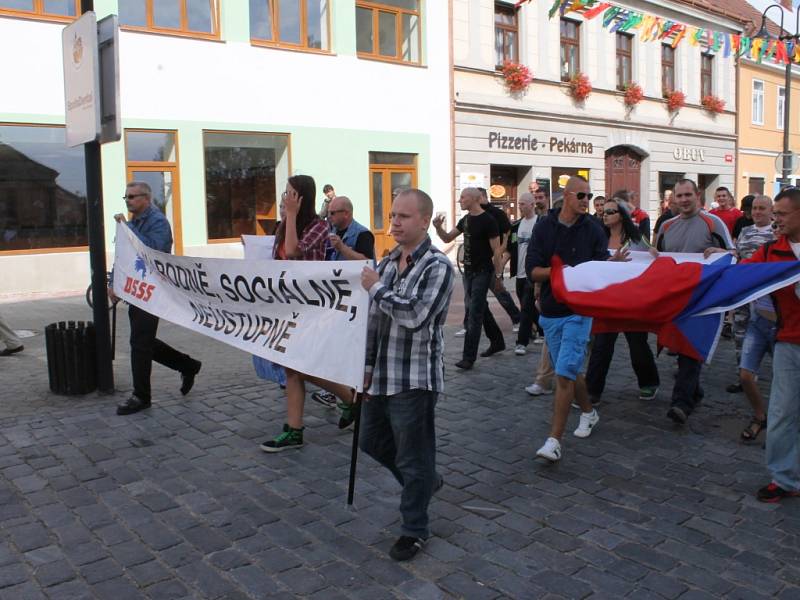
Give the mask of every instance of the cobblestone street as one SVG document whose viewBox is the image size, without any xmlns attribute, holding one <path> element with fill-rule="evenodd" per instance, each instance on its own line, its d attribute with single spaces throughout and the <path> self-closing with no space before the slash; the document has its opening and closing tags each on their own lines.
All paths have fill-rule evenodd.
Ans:
<svg viewBox="0 0 800 600">
<path fill-rule="evenodd" d="M 157 365 L 153 370 L 154 400 L 151 410 L 127 417 L 115 416 L 115 405 L 130 392 L 126 309 L 120 309 L 115 368 L 117 395 L 70 398 L 49 394 L 42 327 L 56 320 L 92 318 L 81 296 L 0 305 L 12 327 L 36 331 L 22 354 L 0 359 L 0 599 L 153 599 L 340 598 L 483 599 L 506 598 L 748 598 L 800 598 L 800 498 L 768 506 L 755 501 L 754 490 L 768 482 L 761 445 L 744 446 L 738 436 L 749 417 L 744 397 L 723 391 L 735 376 L 732 342 L 723 339 L 713 363 L 702 374 L 707 398 L 685 427 L 679 428 L 665 417 L 675 366 L 664 352 L 658 361 L 663 387 L 656 401 L 640 401 L 624 340 L 619 343 L 595 433 L 584 441 L 571 436 L 579 415 L 571 415 L 562 463 L 552 466 L 533 458 L 547 434 L 552 396 L 530 397 L 522 388 L 531 382 L 541 346 L 531 344 L 527 356 L 514 356 L 510 321 L 502 317 L 508 351 L 478 362 L 473 371 L 461 373 L 451 366 L 460 356 L 462 339 L 453 337 L 462 314 L 460 299 L 452 303 L 446 335 L 448 393 L 438 401 L 438 465 L 446 483 L 431 503 L 433 537 L 413 562 L 396 564 L 386 554 L 398 533 L 399 489 L 392 477 L 368 458 L 360 456 L 355 509 L 345 507 L 351 433 L 337 430 L 338 413 L 308 401 L 305 449 L 266 456 L 257 445 L 278 432 L 285 418 L 282 391 L 257 379 L 248 355 L 162 321 L 160 338 L 204 361 L 193 392 L 182 398 L 178 375 Z M 331 360 L 337 360 L 343 349 L 331 348 Z"/>
</svg>

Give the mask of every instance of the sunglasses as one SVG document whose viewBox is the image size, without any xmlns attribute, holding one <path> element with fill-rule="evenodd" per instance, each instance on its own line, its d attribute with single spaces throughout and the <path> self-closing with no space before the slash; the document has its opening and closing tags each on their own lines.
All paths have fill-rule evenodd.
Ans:
<svg viewBox="0 0 800 600">
<path fill-rule="evenodd" d="M 590 200 L 593 198 L 594 194 L 590 192 L 576 192 L 578 193 L 573 192 L 579 200 L 587 199 Z"/>
<path fill-rule="evenodd" d="M 123 200 L 132 200 L 140 196 L 145 196 L 148 194 L 144 193 L 139 193 L 137 194 L 129 194 L 122 196 Z"/>
<path fill-rule="evenodd" d="M 611 215 L 618 214 L 620 210 L 616 209 L 607 209 L 603 211 L 604 216 L 605 215 Z"/>
<path fill-rule="evenodd" d="M 348 211 L 345 209 L 336 209 L 338 210 L 328 211 L 329 216 L 330 215 L 335 215 L 339 213 L 344 213 Z"/>
</svg>

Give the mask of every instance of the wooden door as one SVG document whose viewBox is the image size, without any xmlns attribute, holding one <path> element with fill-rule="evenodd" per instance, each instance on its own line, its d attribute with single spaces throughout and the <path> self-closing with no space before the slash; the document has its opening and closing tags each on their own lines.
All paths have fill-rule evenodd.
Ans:
<svg viewBox="0 0 800 600">
<path fill-rule="evenodd" d="M 490 174 L 490 186 L 488 193 L 490 201 L 504 210 L 511 221 L 517 219 L 517 202 L 518 184 L 517 171 L 516 167 L 492 166 Z"/>
<path fill-rule="evenodd" d="M 610 149 L 606 154 L 606 197 L 610 197 L 615 192 L 623 189 L 633 192 L 632 202 L 638 207 L 640 203 L 640 182 L 642 157 L 629 147 L 621 146 Z"/>
<path fill-rule="evenodd" d="M 375 237 L 375 255 L 378 260 L 387 254 L 396 245 L 390 233 L 392 197 L 393 190 L 400 188 L 417 188 L 417 175 L 415 166 L 401 165 L 370 165 L 370 189 L 371 229 Z"/>
</svg>

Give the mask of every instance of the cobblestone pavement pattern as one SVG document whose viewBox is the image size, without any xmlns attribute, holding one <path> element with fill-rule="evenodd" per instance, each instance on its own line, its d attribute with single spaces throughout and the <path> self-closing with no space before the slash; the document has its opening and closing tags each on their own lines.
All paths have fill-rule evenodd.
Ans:
<svg viewBox="0 0 800 600">
<path fill-rule="evenodd" d="M 117 418 L 114 405 L 130 390 L 127 345 L 127 314 L 120 310 L 115 397 L 62 398 L 48 392 L 43 336 L 26 339 L 26 352 L 0 360 L 0 599 L 139 599 L 356 598 L 471 599 L 520 598 L 800 598 L 800 500 L 787 500 L 780 506 L 758 504 L 752 492 L 766 481 L 761 446 L 741 446 L 737 435 L 747 419 L 743 396 L 723 392 L 733 373 L 732 345 L 727 339 L 703 378 L 707 399 L 682 430 L 665 418 L 675 362 L 664 354 L 658 359 L 664 385 L 657 401 L 639 401 L 624 341 L 619 344 L 597 431 L 587 440 L 566 437 L 562 464 L 551 466 L 534 460 L 534 452 L 547 435 L 551 396 L 532 398 L 522 388 L 531 381 L 540 346 L 522 358 L 508 351 L 477 363 L 472 372 L 459 373 L 451 366 L 460 356 L 461 339 L 452 339 L 463 310 L 456 300 L 447 327 L 448 392 L 438 404 L 438 463 L 447 483 L 431 503 L 433 539 L 411 563 L 392 563 L 386 553 L 397 534 L 399 489 L 387 473 L 363 455 L 360 460 L 355 511 L 345 508 L 351 434 L 337 430 L 335 412 L 308 402 L 306 448 L 268 457 L 257 446 L 281 428 L 284 411 L 281 391 L 256 379 L 248 355 L 162 321 L 162 338 L 201 359 L 205 365 L 190 396 L 180 397 L 178 376 L 159 366 L 154 367 L 154 405 L 148 412 Z M 3 305 L 3 313 L 14 326 L 38 331 L 53 320 L 91 317 L 81 297 Z M 509 322 L 505 319 L 506 343 L 514 348 Z M 331 358 L 342 357 L 342 349 L 331 349 Z"/>
</svg>

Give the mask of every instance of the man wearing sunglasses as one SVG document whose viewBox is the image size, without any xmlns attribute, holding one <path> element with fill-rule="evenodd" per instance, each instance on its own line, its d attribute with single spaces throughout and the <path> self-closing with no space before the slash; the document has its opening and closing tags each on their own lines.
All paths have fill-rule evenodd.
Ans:
<svg viewBox="0 0 800 600">
<path fill-rule="evenodd" d="M 181 393 L 186 396 L 193 386 L 195 378 L 202 365 L 200 361 L 178 351 L 156 338 L 159 318 L 131 304 L 129 310 L 132 378 L 133 382 L 133 394 L 116 408 L 118 416 L 132 414 L 151 407 L 151 390 L 150 379 L 153 360 L 181 373 Z M 152 191 L 148 183 L 135 181 L 128 184 L 124 198 L 132 218 L 129 222 L 123 213 L 114 215 L 115 221 L 126 224 L 145 246 L 170 254 L 173 241 L 171 229 L 166 217 L 152 202 Z M 109 299 L 119 301 L 110 283 L 108 290 Z"/>
<path fill-rule="evenodd" d="M 541 284 L 539 322 L 544 330 L 546 343 L 556 375 L 556 384 L 551 431 L 545 443 L 537 452 L 537 456 L 555 462 L 561 459 L 561 440 L 567 423 L 571 402 L 576 399 L 582 411 L 578 428 L 573 432 L 576 437 L 587 438 L 600 418 L 590 403 L 584 379 L 581 374 L 591 330 L 593 319 L 572 313 L 571 309 L 555 299 L 550 285 L 551 261 L 556 255 L 565 265 L 574 266 L 591 260 L 608 260 L 608 241 L 601 225 L 587 212 L 592 198 L 588 181 L 581 176 L 572 176 L 565 186 L 562 208 L 551 212 L 535 226 L 532 241 L 527 248 L 526 268 L 532 280 Z M 618 249 L 612 260 L 627 260 L 628 251 Z"/>
</svg>

